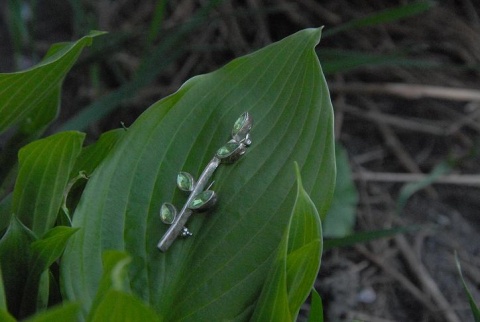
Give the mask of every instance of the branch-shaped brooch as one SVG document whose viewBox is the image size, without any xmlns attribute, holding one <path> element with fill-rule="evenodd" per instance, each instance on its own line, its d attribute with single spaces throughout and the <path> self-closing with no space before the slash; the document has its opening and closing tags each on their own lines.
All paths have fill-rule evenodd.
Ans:
<svg viewBox="0 0 480 322">
<path fill-rule="evenodd" d="M 214 191 L 210 190 L 211 184 L 205 189 L 208 182 L 218 166 L 222 163 L 232 163 L 239 159 L 246 152 L 246 148 L 251 144 L 250 135 L 249 133 L 253 124 L 253 120 L 248 112 L 244 112 L 235 122 L 231 134 L 233 138 L 220 148 L 201 174 L 196 183 L 192 175 L 186 172 L 180 172 L 177 176 L 177 186 L 180 190 L 185 191 L 190 193 L 188 198 L 185 204 L 179 213 L 173 204 L 167 202 L 162 205 L 160 211 L 160 217 L 163 223 L 171 225 L 159 242 L 157 247 L 163 252 L 167 251 L 173 242 L 178 236 L 185 237 L 193 235 L 185 226 L 190 216 L 195 212 L 200 212 L 210 209 L 216 202 L 217 197 Z"/>
</svg>

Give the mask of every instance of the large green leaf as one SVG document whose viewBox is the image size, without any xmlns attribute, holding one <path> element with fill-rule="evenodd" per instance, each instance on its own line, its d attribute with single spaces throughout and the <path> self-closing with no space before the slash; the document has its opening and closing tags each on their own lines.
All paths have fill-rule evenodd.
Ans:
<svg viewBox="0 0 480 322">
<path fill-rule="evenodd" d="M 314 48 L 319 41 L 320 29 L 306 29 L 250 55 L 235 60 L 216 72 L 191 79 L 177 92 L 153 105 L 133 124 L 91 177 L 74 215 L 73 225 L 82 229 L 70 239 L 62 264 L 62 277 L 64 289 L 68 298 L 81 300 L 86 308 L 90 306 L 99 284 L 102 271 L 102 251 L 108 249 L 125 250 L 134 256 L 130 269 L 131 289 L 145 301 L 150 303 L 167 320 L 245 320 L 251 315 L 273 259 L 271 255 L 278 247 L 289 221 L 295 198 L 295 177 L 291 168 L 294 161 L 298 161 L 305 186 L 323 219 L 328 209 L 334 188 L 335 172 L 332 108 L 326 84 Z M 185 240 L 178 239 L 166 253 L 159 252 L 156 245 L 167 228 L 160 221 L 158 214 L 162 202 L 171 201 L 180 208 L 186 197 L 174 188 L 177 172 L 184 170 L 198 176 L 219 147 L 228 139 L 233 123 L 241 113 L 248 110 L 256 121 L 251 133 L 253 144 L 241 160 L 232 165 L 221 165 L 215 176 L 214 189 L 219 195 L 218 206 L 210 214 L 193 216 L 187 225 L 195 236 Z"/>
<path fill-rule="evenodd" d="M 12 73 L 4 73 L 0 74 L 0 116 L 0 133 L 4 132 L 7 128 L 20 123 L 31 132 L 48 123 L 57 112 L 59 90 L 62 82 L 66 74 L 73 65 L 84 47 L 91 44 L 93 37 L 102 34 L 98 32 L 92 32 L 90 35 L 86 36 L 75 42 L 64 44 L 54 46 L 49 52 L 44 60 L 34 67 L 24 71 Z"/>
<path fill-rule="evenodd" d="M 297 167 L 297 196 L 289 224 L 285 231 L 283 239 L 277 251 L 276 257 L 255 309 L 252 321 L 295 321 L 301 306 L 307 297 L 311 290 L 319 269 L 322 250 L 322 232 L 319 214 L 309 196 L 303 188 L 299 172 Z"/>
<path fill-rule="evenodd" d="M 84 134 L 76 131 L 59 133 L 31 143 L 20 150 L 19 155 L 19 172 L 14 189 L 13 198 L 13 213 L 38 236 L 41 236 L 54 225 L 61 205 L 65 189 L 76 158 L 81 150 Z"/>
</svg>

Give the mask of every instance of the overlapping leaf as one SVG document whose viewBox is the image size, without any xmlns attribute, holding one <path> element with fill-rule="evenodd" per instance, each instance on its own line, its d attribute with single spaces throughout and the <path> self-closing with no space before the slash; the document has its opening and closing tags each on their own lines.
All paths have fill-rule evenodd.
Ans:
<svg viewBox="0 0 480 322">
<path fill-rule="evenodd" d="M 54 46 L 49 52 L 47 56 L 41 63 L 30 69 L 23 71 L 14 73 L 0 74 L 0 124 L 0 134 L 8 128 L 21 122 L 26 132 L 30 133 L 47 124 L 56 115 L 61 84 L 66 74 L 73 65 L 84 47 L 90 44 L 93 37 L 102 34 L 98 32 L 94 32 L 73 43 L 63 44 Z"/>
<path fill-rule="evenodd" d="M 77 230 L 69 227 L 56 227 L 52 229 L 40 240 L 36 240 L 34 234 L 18 220 L 14 215 L 5 234 L 0 241 L 0 265 L 4 278 L 1 284 L 0 309 L 5 309 L 3 302 L 6 300 L 9 312 L 18 317 L 25 317 L 34 313 L 39 305 L 39 294 L 46 290 L 46 297 L 48 298 L 49 283 L 47 278 L 45 283 L 40 282 L 44 272 L 59 258 L 65 246 L 67 239 Z"/>
<path fill-rule="evenodd" d="M 81 150 L 84 137 L 83 133 L 71 131 L 57 134 L 34 142 L 21 149 L 19 156 L 19 172 L 14 189 L 12 210 L 18 218 L 38 236 L 42 236 L 47 230 L 53 227 L 61 205 L 65 188 L 68 182 L 75 160 Z"/>
<path fill-rule="evenodd" d="M 302 186 L 301 178 L 297 167 L 297 195 L 289 224 L 286 229 L 281 243 L 278 249 L 269 274 L 255 309 L 252 321 L 295 321 L 301 306 L 310 292 L 319 269 L 322 250 L 322 230 L 319 216 L 314 204 Z"/>
<path fill-rule="evenodd" d="M 308 322 L 322 322 L 324 321 L 323 316 L 323 306 L 321 297 L 315 289 L 312 289 L 311 299 L 311 303 L 309 315 Z"/>
<path fill-rule="evenodd" d="M 0 268 L 1 266 L 8 308 L 11 314 L 18 316 L 20 313 L 24 288 L 29 274 L 29 262 L 31 254 L 30 245 L 35 239 L 31 231 L 27 228 L 15 217 L 13 217 L 5 234 L 0 241 Z"/>
<path fill-rule="evenodd" d="M 125 253 L 116 251 L 106 251 L 103 255 L 103 272 L 100 286 L 95 298 L 94 304 L 89 313 L 88 321 L 94 322 L 113 321 L 127 321 L 131 322 L 156 321 L 160 321 L 160 319 L 154 310 L 146 304 L 130 293 L 130 288 L 128 284 L 128 271 L 127 266 L 132 259 Z"/>
<path fill-rule="evenodd" d="M 34 316 L 33 316 L 23 321 L 25 322 L 40 322 L 63 321 L 76 321 L 78 317 L 79 313 L 80 305 L 76 303 L 67 303 L 55 306 L 46 311 L 40 312 Z"/>
<path fill-rule="evenodd" d="M 21 316 L 27 316 L 34 313 L 37 306 L 37 296 L 42 290 L 42 285 L 40 282 L 42 275 L 61 255 L 65 247 L 67 241 L 77 229 L 63 226 L 57 226 L 48 231 L 41 239 L 33 242 L 30 247 L 31 255 L 29 259 L 28 271 L 28 276 L 26 280 L 22 298 L 21 311 Z M 47 283 L 43 286 L 48 290 L 49 285 Z M 10 260 L 14 261 L 17 259 L 12 259 Z M 20 287 L 16 288 L 20 291 Z"/>
<path fill-rule="evenodd" d="M 328 92 L 314 48 L 319 39 L 320 30 L 309 28 L 253 54 L 237 59 L 216 72 L 191 79 L 177 92 L 153 105 L 133 124 L 91 177 L 75 213 L 73 225 L 82 228 L 70 241 L 62 263 L 62 278 L 67 297 L 83 301 L 85 311 L 90 306 L 99 285 L 102 271 L 102 252 L 107 249 L 127 250 L 133 257 L 129 277 L 131 289 L 145 301 L 151 303 L 165 320 L 244 320 L 250 318 L 273 259 L 271 255 L 278 247 L 289 221 L 295 198 L 295 178 L 292 168 L 293 161 L 298 161 L 306 190 L 317 207 L 320 216 L 325 216 L 333 193 L 335 174 L 332 109 Z M 243 111 L 249 111 L 256 122 L 251 132 L 253 143 L 243 158 L 233 165 L 221 165 L 215 176 L 214 189 L 219 195 L 218 207 L 208 215 L 194 215 L 187 224 L 194 236 L 185 240 L 178 239 L 166 253 L 159 252 L 156 245 L 167 228 L 161 222 L 158 215 L 161 204 L 167 200 L 180 207 L 187 197 L 175 188 L 176 174 L 183 170 L 198 176 L 218 148 L 227 141 L 234 121 Z"/>
</svg>

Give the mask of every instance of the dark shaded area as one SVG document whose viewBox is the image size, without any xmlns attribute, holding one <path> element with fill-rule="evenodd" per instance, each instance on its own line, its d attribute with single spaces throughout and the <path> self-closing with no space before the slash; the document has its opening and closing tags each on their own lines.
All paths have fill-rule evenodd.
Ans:
<svg viewBox="0 0 480 322">
<path fill-rule="evenodd" d="M 480 233 L 479 168 L 480 97 L 479 84 L 480 58 L 480 4 L 474 0 L 443 1 L 421 15 L 374 26 L 353 28 L 322 39 L 318 52 L 330 86 L 336 117 L 336 138 L 347 148 L 360 197 L 357 213 L 357 231 L 366 231 L 413 224 L 424 224 L 424 229 L 407 235 L 326 252 L 316 286 L 323 297 L 327 321 L 360 319 L 370 321 L 472 321 L 467 301 L 454 265 L 453 252 L 457 250 L 467 280 L 476 298 L 480 298 Z M 110 31 L 109 35 L 98 38 L 65 80 L 61 115 L 49 131 L 54 133 L 91 104 L 129 84 L 133 84 L 135 95 L 125 95 L 114 105 L 103 104 L 98 110 L 111 109 L 104 117 L 94 116 L 88 124 L 83 124 L 91 139 L 123 122 L 128 126 L 152 103 L 172 93 L 190 77 L 215 70 L 233 58 L 246 54 L 304 28 L 325 25 L 325 32 L 340 24 L 412 1 L 316 1 L 312 0 L 178 1 L 63 1 L 46 0 L 31 8 L 25 1 L 20 22 L 5 1 L 1 6 L 0 35 L 0 71 L 5 72 L 29 67 L 37 63 L 54 42 L 75 40 L 93 29 Z M 400 216 L 394 211 L 402 184 L 423 178 L 403 175 L 428 173 L 442 161 L 451 161 L 454 178 L 416 193 Z M 26 27 L 24 31 L 15 30 L 15 21 Z"/>
</svg>

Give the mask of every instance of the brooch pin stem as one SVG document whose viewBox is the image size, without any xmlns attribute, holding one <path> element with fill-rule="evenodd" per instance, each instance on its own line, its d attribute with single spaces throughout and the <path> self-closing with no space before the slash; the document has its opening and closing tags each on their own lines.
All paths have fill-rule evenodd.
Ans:
<svg viewBox="0 0 480 322">
<path fill-rule="evenodd" d="M 175 239 L 183 232 L 184 226 L 193 212 L 192 210 L 188 208 L 191 203 L 196 196 L 201 192 L 206 185 L 216 169 L 220 163 L 220 158 L 214 157 L 207 166 L 204 170 L 186 202 L 180 212 L 176 217 L 174 221 L 171 225 L 158 244 L 159 249 L 164 252 L 168 249 Z"/>
<path fill-rule="evenodd" d="M 245 111 L 236 121 L 233 127 L 231 135 L 232 139 L 218 149 L 214 157 L 208 164 L 196 182 L 190 174 L 186 172 L 180 172 L 177 177 L 177 186 L 184 191 L 191 192 L 185 204 L 178 214 L 175 207 L 170 203 L 164 203 L 161 208 L 160 212 L 160 216 L 163 222 L 171 225 L 159 242 L 157 246 L 163 252 L 167 251 L 173 242 L 178 236 L 187 237 L 193 234 L 184 226 L 191 215 L 196 211 L 202 211 L 212 206 L 216 201 L 216 193 L 208 188 L 204 190 L 207 184 L 218 166 L 222 163 L 233 163 L 246 153 L 246 148 L 251 144 L 250 135 L 249 133 L 253 124 L 253 120 L 249 113 Z"/>
</svg>

